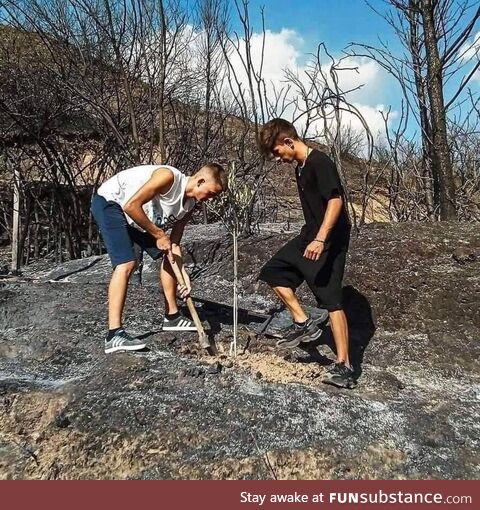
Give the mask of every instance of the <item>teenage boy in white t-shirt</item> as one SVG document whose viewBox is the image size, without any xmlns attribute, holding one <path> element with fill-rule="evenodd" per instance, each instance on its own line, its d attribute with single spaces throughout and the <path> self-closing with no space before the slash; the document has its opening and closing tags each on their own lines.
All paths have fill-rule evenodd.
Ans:
<svg viewBox="0 0 480 510">
<path fill-rule="evenodd" d="M 105 340 L 105 352 L 140 350 L 146 346 L 144 342 L 129 335 L 121 326 L 129 279 L 136 266 L 134 244 L 140 245 L 155 261 L 165 254 L 172 255 L 180 266 L 185 280 L 185 286 L 178 289 L 182 298 L 188 297 L 191 289 L 189 278 L 182 264 L 180 242 L 186 224 L 192 216 L 196 202 L 210 199 L 227 189 L 227 177 L 223 168 L 214 162 L 204 166 L 192 176 L 187 176 L 174 167 L 163 165 L 142 165 L 119 172 L 100 186 L 93 198 L 91 208 L 93 216 L 98 225 L 113 267 L 113 271 L 108 290 L 108 330 Z M 192 331 L 196 329 L 192 321 L 180 314 L 176 300 L 177 282 L 169 261 L 169 257 L 165 257 L 161 265 L 160 278 L 165 298 L 165 314 L 163 329 L 173 331 Z M 165 232 L 171 228 L 170 236 Z"/>
</svg>

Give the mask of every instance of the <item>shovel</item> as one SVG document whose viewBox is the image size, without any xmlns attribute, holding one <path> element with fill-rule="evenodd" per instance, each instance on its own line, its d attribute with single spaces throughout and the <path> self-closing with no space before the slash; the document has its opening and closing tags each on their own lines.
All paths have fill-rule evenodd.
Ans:
<svg viewBox="0 0 480 510">
<path fill-rule="evenodd" d="M 186 299 L 186 303 L 198 332 L 199 342 L 200 346 L 204 349 L 210 349 L 210 343 L 204 330 L 201 322 L 199 318 L 191 297 L 190 296 Z M 171 252 L 167 255 L 174 273 L 177 280 L 180 285 L 185 286 L 185 281 L 177 263 L 175 262 L 173 254 Z"/>
</svg>

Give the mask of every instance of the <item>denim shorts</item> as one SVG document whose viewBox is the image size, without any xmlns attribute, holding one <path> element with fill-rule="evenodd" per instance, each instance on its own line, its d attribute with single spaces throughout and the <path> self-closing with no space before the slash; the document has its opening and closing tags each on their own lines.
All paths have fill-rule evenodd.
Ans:
<svg viewBox="0 0 480 510">
<path fill-rule="evenodd" d="M 120 264 L 137 260 L 134 245 L 137 245 L 144 250 L 155 260 L 162 258 L 163 252 L 157 248 L 155 238 L 146 232 L 142 232 L 128 224 L 123 210 L 120 205 L 112 201 L 108 201 L 102 196 L 95 194 L 92 200 L 91 209 L 92 214 L 98 226 L 105 246 L 110 258 L 113 268 Z"/>
</svg>

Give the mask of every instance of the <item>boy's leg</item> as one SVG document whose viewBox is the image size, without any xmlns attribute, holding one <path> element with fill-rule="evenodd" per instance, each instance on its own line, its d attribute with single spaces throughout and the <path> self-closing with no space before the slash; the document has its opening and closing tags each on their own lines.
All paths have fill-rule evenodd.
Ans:
<svg viewBox="0 0 480 510">
<path fill-rule="evenodd" d="M 108 290 L 108 320 L 109 330 L 105 338 L 105 353 L 111 353 L 117 351 L 132 351 L 141 349 L 145 347 L 145 343 L 138 339 L 130 337 L 122 328 L 122 318 L 129 278 L 135 268 L 136 260 L 133 248 L 133 242 L 130 236 L 125 216 L 120 206 L 112 202 L 107 202 L 102 196 L 94 195 L 92 202 L 92 213 L 98 225 L 113 266 L 113 271 Z"/>
<path fill-rule="evenodd" d="M 342 283 L 345 265 L 346 255 L 346 246 L 341 246 L 332 248 L 327 261 L 313 283 L 307 281 L 319 304 L 325 307 L 329 312 L 330 324 L 335 344 L 337 359 L 335 364 L 329 368 L 322 382 L 344 388 L 351 388 L 355 387 L 354 372 L 351 366 L 349 356 L 349 335 L 347 318 L 343 309 L 342 300 Z"/>
<path fill-rule="evenodd" d="M 315 296 L 319 307 L 325 307 L 329 313 L 330 324 L 336 349 L 337 357 L 337 362 L 350 366 L 349 353 L 349 335 L 347 318 L 343 309 L 342 298 L 342 284 L 346 260 L 347 246 L 332 246 L 323 266 L 313 281 L 307 278 L 307 283 Z"/>
<path fill-rule="evenodd" d="M 347 318 L 343 309 L 342 298 L 342 284 L 346 260 L 347 249 L 348 245 L 337 249 L 331 264 L 327 266 L 330 273 L 327 286 L 322 289 L 319 295 L 323 297 L 323 300 L 329 312 L 330 323 L 337 353 L 337 363 L 344 363 L 347 367 L 351 368 L 349 356 L 349 334 Z"/>
<path fill-rule="evenodd" d="M 281 332 L 281 338 L 276 344 L 280 347 L 294 348 L 303 342 L 310 342 L 319 338 L 322 333 L 322 331 L 315 323 L 305 312 L 299 302 L 294 290 L 292 288 L 280 286 L 271 286 L 274 292 L 279 297 L 289 310 L 293 320 L 293 324 Z"/>
<path fill-rule="evenodd" d="M 165 304 L 165 315 L 162 329 L 165 331 L 178 331 L 183 332 L 192 331 L 196 331 L 196 326 L 191 320 L 180 313 L 178 308 L 176 295 L 178 286 L 176 278 L 169 261 L 165 258 L 161 266 L 160 273 L 160 278 L 163 289 Z"/>
<path fill-rule="evenodd" d="M 294 321 L 298 323 L 304 323 L 308 318 L 299 301 L 293 289 L 288 287 L 282 287 L 278 286 L 276 287 L 272 287 L 272 289 L 275 293 L 287 307 Z"/>
<path fill-rule="evenodd" d="M 259 275 L 259 280 L 266 282 L 285 305 L 288 309 L 292 317 L 293 321 L 300 323 L 306 321 L 308 317 L 305 313 L 295 293 L 295 289 L 304 281 L 303 275 L 296 268 L 293 261 L 296 257 L 301 256 L 301 246 L 298 238 L 294 238 L 281 248 L 262 268 Z"/>
<path fill-rule="evenodd" d="M 122 318 L 129 279 L 136 266 L 136 257 L 133 243 L 125 216 L 120 206 L 112 202 L 108 202 L 102 197 L 98 195 L 93 196 L 91 209 L 93 216 L 98 226 L 113 267 L 113 271 L 108 290 L 108 324 L 110 330 L 120 328 L 122 324 Z"/>
<path fill-rule="evenodd" d="M 271 257 L 261 269 L 258 279 L 266 283 L 271 287 L 273 291 L 282 301 L 286 305 L 292 316 L 293 320 L 300 322 L 307 317 L 306 316 L 295 294 L 295 290 L 304 280 L 301 272 L 296 269 L 292 261 L 301 251 L 298 236 L 287 243 Z"/>
<path fill-rule="evenodd" d="M 174 314 L 178 312 L 177 299 L 176 301 L 177 283 L 175 276 L 167 259 L 163 258 L 160 266 L 159 281 L 163 290 L 165 302 L 165 314 Z M 156 240 L 149 234 L 130 229 L 130 235 L 141 251 L 146 251 L 153 260 L 157 260 L 161 259 L 163 255 L 156 245 Z"/>
<path fill-rule="evenodd" d="M 349 354 L 349 339 L 347 319 L 343 309 L 329 311 L 331 329 L 333 334 L 337 355 L 337 362 L 328 368 L 321 382 L 343 388 L 355 388 L 356 384 L 355 373 L 350 363 Z"/>
<path fill-rule="evenodd" d="M 160 279 L 163 290 L 165 303 L 165 313 L 169 315 L 177 314 L 178 308 L 176 296 L 177 288 L 177 281 L 173 271 L 168 260 L 164 259 L 161 265 L 160 274 Z"/>
<path fill-rule="evenodd" d="M 165 256 L 160 267 L 160 282 L 163 288 L 163 293 L 165 301 L 165 314 L 162 327 L 163 331 L 196 331 L 197 329 L 194 323 L 187 317 L 186 317 L 179 311 L 177 303 L 177 293 L 178 283 L 169 260 Z"/>
<path fill-rule="evenodd" d="M 108 290 L 108 320 L 109 330 L 116 329 L 122 327 L 122 321 L 123 311 L 126 299 L 128 284 L 129 279 L 134 270 L 136 265 L 135 261 L 131 261 L 117 265 L 113 271 Z"/>
<path fill-rule="evenodd" d="M 165 315 L 162 327 L 164 331 L 196 331 L 196 327 L 192 321 L 180 313 L 177 303 L 177 288 L 178 286 L 176 278 L 168 260 L 168 258 L 164 257 L 160 266 L 159 277 L 159 283 L 163 289 L 165 304 Z M 137 231 L 130 234 L 133 240 L 154 260 L 158 260 L 162 258 L 163 254 L 156 245 L 156 241 L 150 234 Z"/>
<path fill-rule="evenodd" d="M 348 325 L 345 313 L 342 308 L 342 310 L 329 311 L 330 324 L 334 340 L 337 353 L 337 362 L 342 363 L 351 368 L 349 356 L 349 338 Z"/>
<path fill-rule="evenodd" d="M 304 311 L 295 293 L 295 289 L 304 281 L 304 277 L 296 265 L 298 258 L 303 256 L 302 247 L 302 241 L 297 237 L 290 241 L 275 254 L 263 267 L 260 272 L 259 279 L 267 283 L 286 306 L 291 314 L 294 323 L 288 328 L 282 332 L 282 339 L 277 342 L 278 346 L 293 348 L 297 346 L 302 342 L 312 341 L 318 338 L 322 332 L 310 317 Z"/>
</svg>

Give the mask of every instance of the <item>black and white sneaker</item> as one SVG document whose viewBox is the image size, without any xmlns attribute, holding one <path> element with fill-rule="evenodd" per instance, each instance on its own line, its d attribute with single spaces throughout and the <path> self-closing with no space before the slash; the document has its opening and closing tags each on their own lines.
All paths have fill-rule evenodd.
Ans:
<svg viewBox="0 0 480 510">
<path fill-rule="evenodd" d="M 330 323 L 328 321 L 329 317 L 329 312 L 324 309 L 318 309 L 309 316 L 317 327 L 323 328 Z M 286 337 L 291 331 L 296 324 L 292 323 L 284 328 L 272 331 L 268 333 L 268 336 L 281 339 Z"/>
<path fill-rule="evenodd" d="M 139 350 L 145 348 L 146 344 L 142 341 L 136 338 L 132 338 L 124 329 L 119 329 L 109 341 L 105 340 L 105 345 L 104 349 L 105 353 L 132 351 Z"/>
<path fill-rule="evenodd" d="M 170 320 L 165 317 L 163 323 L 163 331 L 198 331 L 193 322 L 193 321 L 182 315 L 180 315 L 176 318 Z"/>
<path fill-rule="evenodd" d="M 301 343 L 308 343 L 318 339 L 322 333 L 322 329 L 320 329 L 310 317 L 304 324 L 300 325 L 294 323 L 284 331 L 284 336 L 275 344 L 279 347 L 290 348 L 295 348 Z"/>
<path fill-rule="evenodd" d="M 311 317 L 315 324 L 319 327 L 324 325 L 328 325 L 329 321 L 329 314 L 328 310 L 320 308 L 316 308 L 314 312 L 311 313 Z"/>
<path fill-rule="evenodd" d="M 354 378 L 354 370 L 348 367 L 343 363 L 335 363 L 327 369 L 326 374 L 322 380 L 323 383 L 336 386 L 336 387 L 352 389 L 356 387 L 356 382 Z"/>
</svg>

